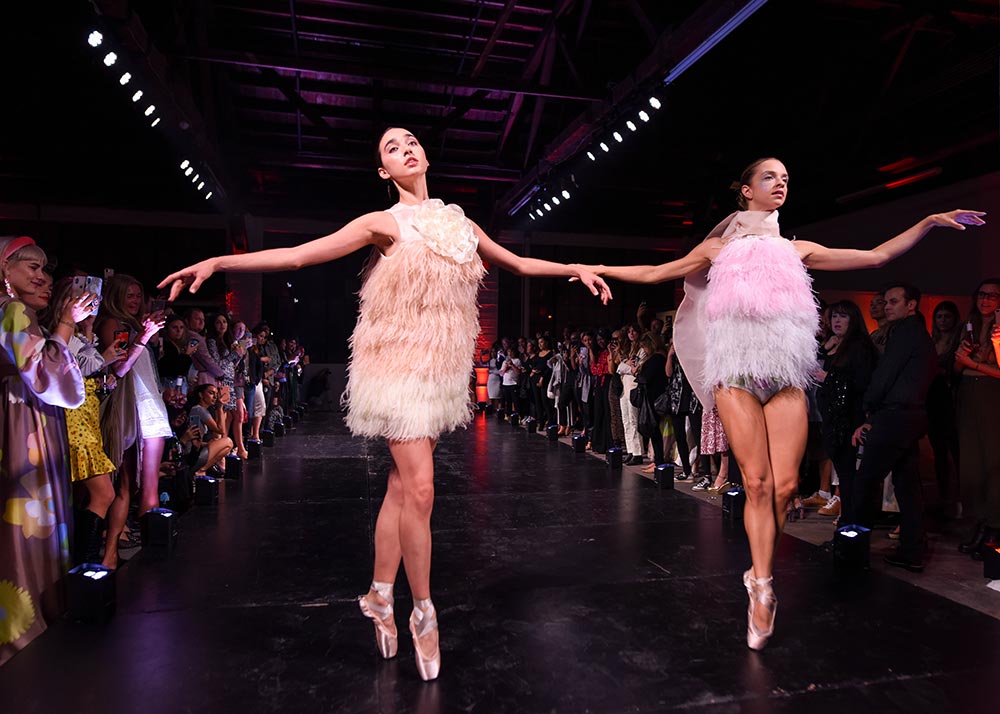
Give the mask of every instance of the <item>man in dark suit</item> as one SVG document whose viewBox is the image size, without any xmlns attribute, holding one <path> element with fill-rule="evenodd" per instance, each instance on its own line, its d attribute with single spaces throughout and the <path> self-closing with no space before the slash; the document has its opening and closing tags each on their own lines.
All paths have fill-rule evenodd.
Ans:
<svg viewBox="0 0 1000 714">
<path fill-rule="evenodd" d="M 886 317 L 891 327 L 885 350 L 862 401 L 869 419 L 854 434 L 854 445 L 864 442 L 864 454 L 855 483 L 855 496 L 847 522 L 871 528 L 876 515 L 876 492 L 890 471 L 900 512 L 900 543 L 896 552 L 884 558 L 887 564 L 916 572 L 923 571 L 922 503 L 920 490 L 918 442 L 926 434 L 928 421 L 926 409 L 927 394 L 937 369 L 937 358 L 934 344 L 926 329 L 924 319 L 918 312 L 920 291 L 911 285 L 895 283 L 885 291 Z"/>
</svg>

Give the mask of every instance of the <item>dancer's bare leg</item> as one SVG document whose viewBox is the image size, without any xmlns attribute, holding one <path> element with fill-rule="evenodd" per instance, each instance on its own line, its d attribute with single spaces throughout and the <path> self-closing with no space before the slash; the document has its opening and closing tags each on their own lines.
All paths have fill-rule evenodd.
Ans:
<svg viewBox="0 0 1000 714">
<path fill-rule="evenodd" d="M 399 524 L 403 503 L 403 489 L 398 470 L 394 463 L 389 472 L 387 491 L 379 512 L 375 528 L 375 558 L 373 580 L 377 582 L 395 583 L 402 556 Z"/>
<path fill-rule="evenodd" d="M 767 425 L 763 408 L 756 397 L 741 389 L 716 389 L 715 395 L 718 411 L 732 450 L 742 473 L 747 500 L 744 512 L 744 523 L 750 545 L 754 574 L 758 578 L 770 578 L 777 531 L 774 512 L 775 486 L 769 456 Z"/>
<path fill-rule="evenodd" d="M 763 408 L 767 431 L 769 456 L 774 485 L 773 513 L 776 527 L 775 544 L 782 533 L 787 516 L 787 505 L 795 495 L 798 487 L 799 469 L 805 450 L 808 436 L 807 403 L 804 391 L 796 388 L 787 388 L 771 398 Z"/>
</svg>

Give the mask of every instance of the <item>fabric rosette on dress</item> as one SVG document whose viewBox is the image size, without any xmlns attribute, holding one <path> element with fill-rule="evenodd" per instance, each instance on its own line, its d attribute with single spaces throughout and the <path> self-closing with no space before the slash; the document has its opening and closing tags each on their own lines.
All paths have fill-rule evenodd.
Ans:
<svg viewBox="0 0 1000 714">
<path fill-rule="evenodd" d="M 354 435 L 395 440 L 431 439 L 468 423 L 472 415 L 469 388 L 476 342 L 479 332 L 477 295 L 485 270 L 478 253 L 478 239 L 471 224 L 460 207 L 431 198 L 418 205 L 398 204 L 389 209 L 399 228 L 399 240 L 390 255 L 381 255 L 371 264 L 360 292 L 359 321 L 352 337 L 348 385 L 342 401 L 348 409 L 347 424 Z"/>
</svg>

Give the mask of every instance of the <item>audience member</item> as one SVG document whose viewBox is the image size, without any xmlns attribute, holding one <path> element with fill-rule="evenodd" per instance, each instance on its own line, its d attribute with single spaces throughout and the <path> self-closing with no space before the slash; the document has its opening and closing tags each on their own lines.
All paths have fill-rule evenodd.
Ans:
<svg viewBox="0 0 1000 714">
<path fill-rule="evenodd" d="M 857 476 L 849 514 L 850 522 L 871 528 L 875 522 L 877 490 L 890 472 L 900 512 L 899 548 L 895 553 L 886 556 L 885 563 L 915 572 L 923 571 L 923 554 L 922 509 L 918 462 L 918 443 L 927 431 L 927 395 L 937 370 L 937 358 L 933 342 L 918 311 L 920 291 L 911 285 L 897 283 L 885 291 L 885 315 L 892 327 L 886 348 L 863 398 L 863 406 L 868 416 L 866 422 L 855 431 L 852 440 L 854 447 L 864 442 L 864 453 Z"/>
</svg>

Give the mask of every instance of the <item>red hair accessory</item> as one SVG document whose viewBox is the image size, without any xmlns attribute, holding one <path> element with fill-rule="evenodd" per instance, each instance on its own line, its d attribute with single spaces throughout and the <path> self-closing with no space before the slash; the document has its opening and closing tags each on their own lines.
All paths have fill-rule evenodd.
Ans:
<svg viewBox="0 0 1000 714">
<path fill-rule="evenodd" d="M 10 241 L 4 249 L 1 257 L 0 255 L 0 263 L 6 261 L 15 253 L 22 248 L 31 245 L 36 245 L 35 241 L 31 238 L 27 236 L 21 236 Z"/>
</svg>

